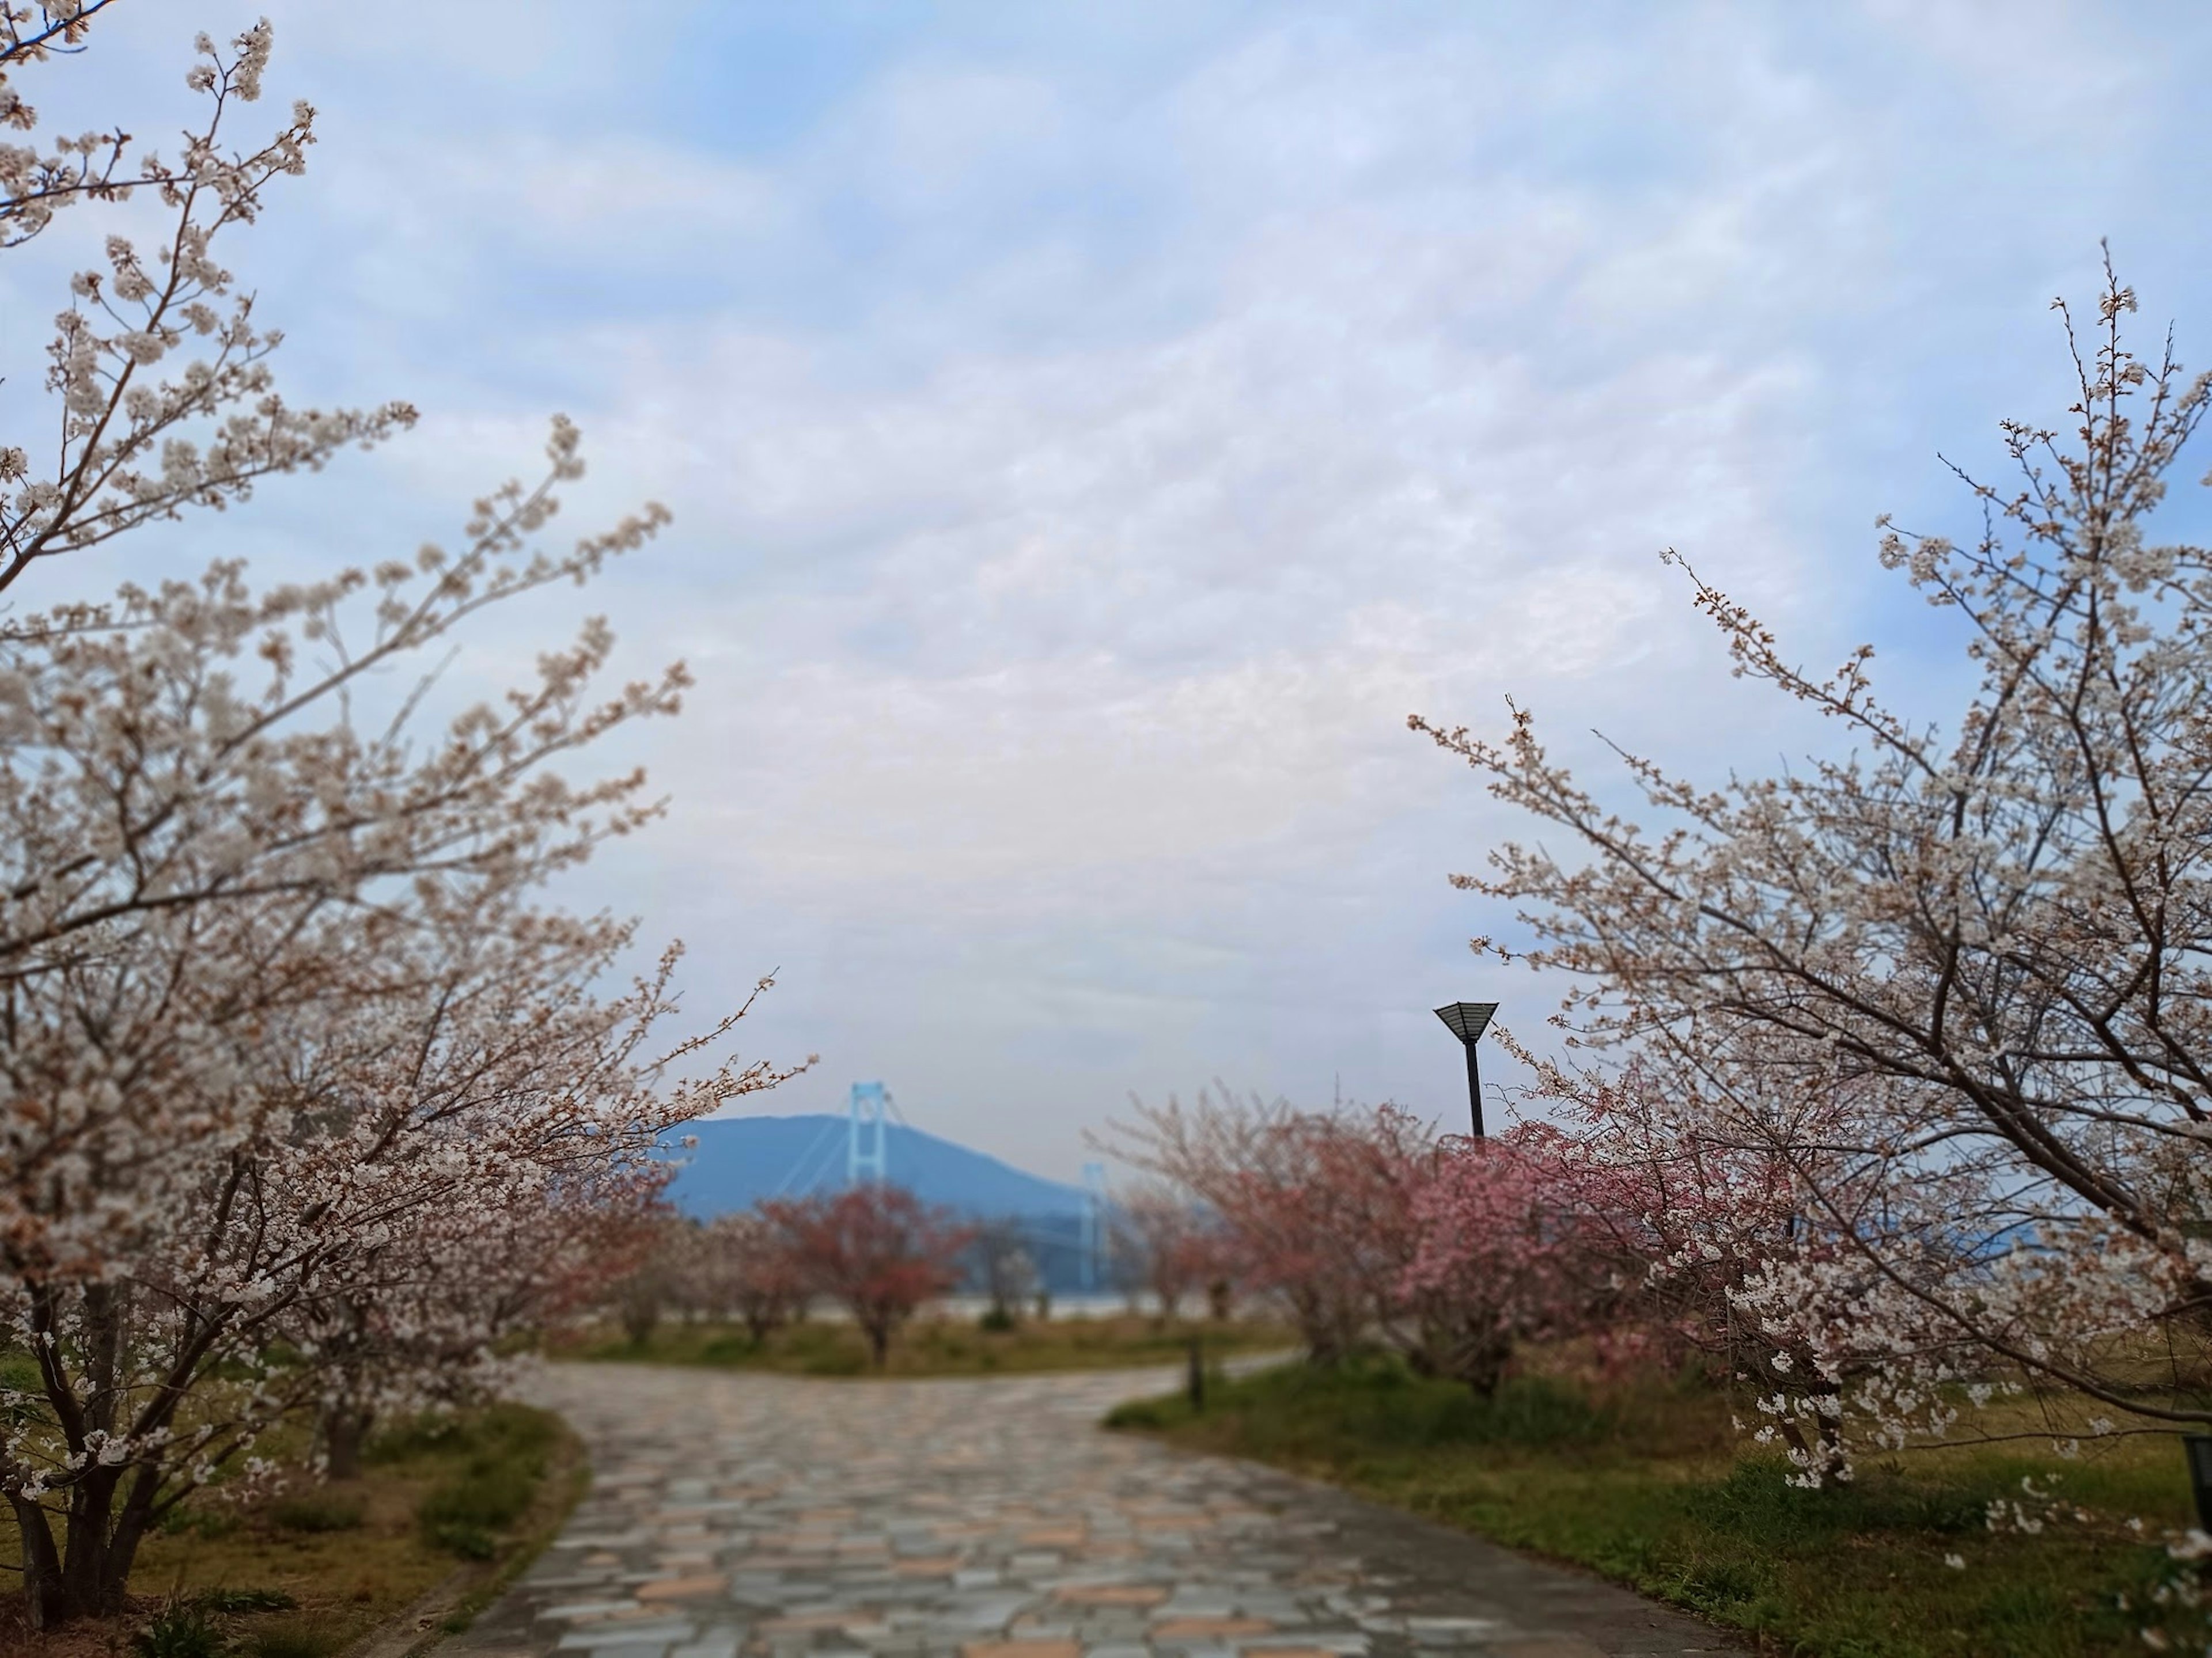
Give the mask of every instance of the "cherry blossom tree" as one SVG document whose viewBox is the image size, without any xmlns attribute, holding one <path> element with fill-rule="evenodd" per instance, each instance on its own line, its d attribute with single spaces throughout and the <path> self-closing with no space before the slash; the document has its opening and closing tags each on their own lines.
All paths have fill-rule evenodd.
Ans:
<svg viewBox="0 0 2212 1658">
<path fill-rule="evenodd" d="M 657 815 L 635 771 L 575 782 L 560 767 L 611 731 L 679 707 L 684 670 L 599 692 L 613 635 L 595 618 L 500 698 L 430 722 L 436 676 L 419 665 L 484 609 L 559 582 L 584 583 L 665 520 L 656 506 L 558 552 L 535 544 L 581 464 L 574 428 L 556 420 L 542 480 L 506 484 L 476 504 L 458 547 L 258 591 L 234 562 L 0 624 L 0 1315 L 38 1382 L 0 1394 L 0 1485 L 22 1533 L 27 1603 L 38 1625 L 117 1608 L 146 1528 L 216 1479 L 258 1473 L 257 1440 L 286 1415 L 313 1416 L 341 1469 L 379 1409 L 464 1394 L 489 1377 L 491 1345 L 519 1319 L 589 1293 L 666 1175 L 654 1152 L 684 1122 L 787 1074 L 726 1054 L 738 1011 L 674 1036 L 676 950 L 623 993 L 605 989 L 633 929 L 544 909 L 544 883 Z M 48 471 L 0 446 L 2 587 L 42 560 L 199 506 L 244 500 L 253 481 L 407 424 L 404 406 L 365 416 L 294 414 L 274 395 L 264 361 L 276 337 L 255 331 L 208 247 L 219 230 L 254 216 L 263 185 L 300 167 L 312 111 L 258 153 L 221 151 L 216 130 L 229 104 L 257 96 L 270 42 L 263 24 L 192 71 L 212 113 L 177 166 L 123 164 L 125 135 L 0 148 L 0 235 L 20 243 L 69 206 L 148 190 L 173 214 L 173 234 L 154 262 L 112 240 L 105 270 L 81 275 L 52 353 L 62 442 Z M 0 0 L 0 69 L 11 76 L 79 39 L 100 4 L 33 13 Z M 158 386 L 143 377 L 191 334 L 213 353 Z M 12 82 L 0 90 L 0 123 L 36 127 Z"/>
<path fill-rule="evenodd" d="M 1403 1344 L 1420 1370 L 1463 1382 L 1481 1396 L 1493 1394 L 1521 1347 L 1530 1341 L 1577 1335 L 1596 1326 L 1600 1311 L 1617 1312 L 1623 1284 L 1608 1278 L 1593 1244 L 1587 1197 L 1569 1182 L 1556 1137 L 1534 1129 L 1485 1139 L 1454 1138 L 1437 1145 L 1415 1171 L 1405 1199 L 1413 1248 L 1396 1290 L 1399 1314 L 1413 1333 Z"/>
<path fill-rule="evenodd" d="M 1153 1297 L 1161 1316 L 1171 1321 L 1179 1317 L 1182 1301 L 1227 1275 L 1227 1245 L 1220 1229 L 1189 1196 L 1155 1183 L 1115 1195 L 1109 1237 L 1118 1263 Z"/>
<path fill-rule="evenodd" d="M 262 212 L 264 190 L 280 177 L 303 173 L 316 112 L 300 101 L 276 132 L 256 148 L 225 148 L 225 124 L 236 106 L 258 101 L 273 41 L 265 19 L 222 49 L 203 34 L 187 83 L 205 100 L 205 114 L 172 161 L 152 150 L 129 160 L 132 136 L 121 128 L 33 144 L 0 142 L 0 251 L 31 240 L 70 207 L 149 198 L 160 203 L 166 225 L 150 256 L 121 234 L 106 237 L 101 267 L 78 272 L 49 345 L 46 386 L 59 405 L 53 439 L 0 442 L 0 592 L 10 588 L 36 563 L 198 507 L 218 509 L 248 499 L 262 477 L 320 466 L 343 446 L 372 445 L 415 423 L 416 410 L 399 401 L 367 410 L 294 409 L 277 393 L 268 359 L 283 337 L 254 319 L 253 302 L 213 254 L 216 238 Z M 48 68 L 56 51 L 77 46 L 106 2 L 31 8 L 0 0 L 0 131 L 35 132 L 39 116 L 15 83 L 27 68 Z"/>
<path fill-rule="evenodd" d="M 949 1211 L 927 1206 L 904 1187 L 866 1183 L 834 1194 L 764 1203 L 761 1212 L 780 1230 L 810 1286 L 845 1307 L 868 1342 L 873 1363 L 884 1369 L 893 1335 L 924 1303 L 951 1289 L 959 1280 L 962 1258 L 973 1239 L 973 1230 L 960 1224 Z"/>
<path fill-rule="evenodd" d="M 1129 1118 L 1113 1123 L 1098 1145 L 1139 1170 L 1164 1181 L 1217 1215 L 1227 1234 L 1240 1277 L 1255 1291 L 1279 1300 L 1296 1325 L 1313 1363 L 1333 1364 L 1353 1351 L 1373 1320 L 1378 1283 L 1389 1273 L 1376 1270 L 1371 1243 L 1358 1232 L 1324 1230 L 1322 1210 L 1335 1206 L 1315 1180 L 1316 1122 L 1281 1099 L 1242 1098 L 1218 1083 L 1187 1105 L 1173 1096 L 1162 1107 L 1135 1103 Z"/>
<path fill-rule="evenodd" d="M 672 957 L 628 998 L 592 996 L 629 929 L 528 911 L 519 896 L 634 814 L 623 787 L 574 789 L 541 774 L 538 762 L 653 702 L 576 705 L 574 661 L 545 659 L 553 689 L 457 716 L 448 741 L 416 754 L 395 733 L 385 759 L 326 729 L 295 742 L 258 712 L 289 704 L 286 686 L 226 701 L 204 649 L 166 653 L 160 609 L 141 631 L 36 627 L 19 637 L 120 653 L 112 689 L 98 701 L 26 701 L 49 722 L 8 751 L 0 805 L 13 849 L 56 860 L 19 884 L 27 948 L 14 950 L 0 1061 L 0 1248 L 15 1329 L 43 1372 L 39 1395 L 19 1398 L 0 1451 L 0 1482 L 23 1526 L 34 1597 L 52 1617 L 112 1606 L 143 1530 L 282 1415 L 324 1395 L 317 1364 L 272 1358 L 271 1338 L 317 1310 L 401 1304 L 443 1245 L 482 1245 L 498 1213 L 541 1204 L 568 1173 L 635 1166 L 662 1133 L 777 1076 L 762 1067 L 670 1082 L 665 1064 L 697 1050 L 689 1042 L 646 1064 L 645 1035 L 674 1011 Z M 65 1555 L 46 1546 L 53 1503 L 70 1512 Z M 264 727 L 263 742 L 237 744 L 240 724 Z M 249 776 L 223 790 L 233 753 Z M 76 708 L 92 730 L 54 730 Z M 158 804 L 135 812 L 143 784 Z"/>
<path fill-rule="evenodd" d="M 1579 1331 L 1610 1278 L 1595 1262 L 1563 1162 L 1548 1138 L 1535 1133 L 1486 1144 L 1442 1139 L 1411 1114 L 1394 1106 L 1308 1114 L 1281 1102 L 1239 1101 L 1225 1090 L 1200 1092 L 1194 1107 L 1139 1108 L 1111 1144 L 1126 1160 L 1177 1185 L 1218 1218 L 1243 1284 L 1280 1299 L 1299 1327 L 1313 1363 L 1334 1364 L 1368 1341 L 1395 1348 L 1418 1372 L 1465 1381 L 1481 1393 L 1493 1390 L 1522 1340 Z"/>
<path fill-rule="evenodd" d="M 750 1339 L 757 1344 L 793 1319 L 803 1308 L 808 1291 L 804 1266 L 776 1225 L 766 1216 L 755 1211 L 717 1217 L 707 1224 L 702 1242 L 709 1304 L 718 1315 L 736 1316 L 744 1326 Z"/>
<path fill-rule="evenodd" d="M 1586 1053 L 1634 1060 L 1690 1143 L 1750 1157 L 1753 1185 L 1787 1175 L 1789 1211 L 1816 1249 L 1762 1260 L 1729 1296 L 1784 1357 L 1808 1352 L 1844 1413 L 1886 1445 L 1952 1430 L 1967 1400 L 2015 1380 L 2052 1385 L 2089 1405 L 2089 1432 L 2212 1421 L 2204 1339 L 2212 1327 L 2212 1218 L 2203 1170 L 2212 1123 L 2206 851 L 2212 847 L 2212 554 L 2159 537 L 2153 518 L 2212 391 L 2166 354 L 2142 360 L 2122 334 L 2136 298 L 2108 273 L 2094 331 L 2084 340 L 2061 304 L 2077 386 L 2065 436 L 2024 423 L 2002 428 L 2016 476 L 2004 487 L 1966 477 L 1981 527 L 1967 543 L 1883 525 L 1881 559 L 1956 622 L 1976 689 L 1944 720 L 1879 701 L 1869 647 L 1826 677 L 1796 666 L 1776 636 L 1716 586 L 1692 576 L 1695 602 L 1723 634 L 1738 674 L 1834 720 L 1853 747 L 1784 774 L 1699 789 L 1633 756 L 1628 778 L 1664 827 L 1650 831 L 1602 803 L 1546 752 L 1524 708 L 1501 742 L 1413 722 L 1588 856 L 1573 864 L 1532 844 L 1498 849 L 1490 875 L 1457 883 L 1517 906 L 1538 940 L 1523 959 L 1572 976 L 1564 1023 Z M 1812 1480 L 1848 1467 L 1842 1449 L 1802 1471 Z M 2165 1388 L 2142 1387 L 2151 1354 L 2167 1360 Z"/>
</svg>

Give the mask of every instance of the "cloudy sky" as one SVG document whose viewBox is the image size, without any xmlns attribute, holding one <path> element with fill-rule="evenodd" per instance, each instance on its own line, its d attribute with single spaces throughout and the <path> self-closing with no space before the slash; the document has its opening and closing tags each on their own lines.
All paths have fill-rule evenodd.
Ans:
<svg viewBox="0 0 2212 1658">
<path fill-rule="evenodd" d="M 1405 716 L 1498 726 L 1509 693 L 1534 708 L 1559 749 L 1601 767 L 1592 728 L 1702 776 L 1768 765 L 1808 737 L 1727 673 L 1657 552 L 1674 545 L 1823 662 L 1872 637 L 1891 684 L 1955 685 L 1948 638 L 1872 559 L 1875 514 L 1932 529 L 1966 522 L 1937 452 L 1990 471 L 1998 417 L 2061 418 L 2064 361 L 2049 301 L 2093 298 L 2100 236 L 2188 359 L 2212 361 L 2203 92 L 2212 14 L 2191 3 L 1538 4 L 917 3 L 269 0 L 277 33 L 263 125 L 296 95 L 319 106 L 322 143 L 229 258 L 290 334 L 283 375 L 295 401 L 416 400 L 427 420 L 390 449 L 265 491 L 247 514 L 143 538 L 119 560 L 135 571 L 240 550 L 270 566 L 356 562 L 449 536 L 471 496 L 531 463 L 552 411 L 583 425 L 594 471 L 568 513 L 581 527 L 650 496 L 673 509 L 675 532 L 586 596 L 567 592 L 474 635 L 470 671 L 493 677 L 592 608 L 613 618 L 632 667 L 684 657 L 700 686 L 682 720 L 630 741 L 673 799 L 665 823 L 594 866 L 571 901 L 616 905 L 687 941 L 702 1009 L 780 967 L 746 1047 L 823 1063 L 760 1109 L 841 1109 L 851 1080 L 882 1078 L 915 1125 L 1073 1177 L 1086 1126 L 1213 1077 L 1306 1102 L 1392 1098 L 1457 1122 L 1464 1075 L 1432 1005 L 1493 997 L 1533 1036 L 1555 993 L 1469 956 L 1468 935 L 1512 927 L 1445 882 L 1516 829 Z M 39 75 L 35 96 L 64 129 L 120 122 L 148 137 L 185 122 L 190 36 L 252 21 L 215 0 L 122 0 L 85 57 Z M 0 271 L 1 414 L 21 411 L 73 246 L 61 231 Z"/>
</svg>

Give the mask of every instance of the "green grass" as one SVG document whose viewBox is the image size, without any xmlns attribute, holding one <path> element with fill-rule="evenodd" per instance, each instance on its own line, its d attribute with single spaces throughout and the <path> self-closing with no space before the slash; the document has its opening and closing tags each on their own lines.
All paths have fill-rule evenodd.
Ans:
<svg viewBox="0 0 2212 1658">
<path fill-rule="evenodd" d="M 145 1542 L 131 1579 L 134 1594 L 164 1596 L 176 1611 L 160 1638 L 189 1647 L 204 1623 L 216 1629 L 224 1658 L 331 1658 L 434 1590 L 449 1585 L 464 1615 L 481 1607 L 550 1537 L 581 1490 L 581 1450 L 556 1417 L 504 1403 L 477 1411 L 398 1422 L 369 1442 L 362 1479 L 329 1487 L 307 1484 L 260 1505 L 232 1508 L 204 1497 Z M 39 1638 L 20 1632 L 20 1601 L 0 1587 L 0 1651 L 40 1653 Z M 151 1629 L 146 1613 L 94 1630 L 94 1647 L 81 1649 L 130 1651 L 133 1636 Z M 0 1564 L 15 1564 L 20 1543 L 11 1520 L 0 1512 Z M 269 1451 L 303 1451 L 306 1436 L 287 1429 L 264 1440 Z"/>
<path fill-rule="evenodd" d="M 366 1511 L 362 1497 L 326 1491 L 315 1491 L 277 1501 L 265 1511 L 270 1523 L 280 1530 L 312 1533 L 356 1530 L 362 1526 Z"/>
<path fill-rule="evenodd" d="M 911 1323 L 893 1343 L 884 1375 L 895 1377 L 973 1376 L 1168 1364 L 1182 1361 L 1192 1334 L 1200 1335 L 1212 1358 L 1289 1346 L 1295 1338 L 1282 1326 L 1255 1321 L 1165 1324 L 1138 1315 L 1019 1322 L 1012 1329 L 988 1330 L 973 1320 L 924 1317 Z M 817 1377 L 859 1377 L 874 1375 L 864 1339 L 850 1323 L 817 1320 L 781 1329 L 757 1345 L 741 1327 L 708 1322 L 665 1324 L 644 1344 L 633 1344 L 617 1332 L 590 1329 L 562 1338 L 550 1350 L 553 1357 L 744 1369 Z"/>
<path fill-rule="evenodd" d="M 2072 1463 L 2024 1450 L 1960 1447 L 1863 1467 L 1853 1484 L 1814 1491 L 1789 1486 L 1780 1461 L 1746 1453 L 1729 1428 L 1726 1402 L 1699 1386 L 1652 1378 L 1607 1393 L 1541 1376 L 1514 1379 L 1486 1402 L 1459 1386 L 1419 1379 L 1389 1361 L 1368 1360 L 1331 1374 L 1295 1365 L 1213 1386 L 1202 1416 L 1177 1397 L 1121 1407 L 1109 1423 L 1292 1468 L 1511 1546 L 1589 1566 L 1640 1590 L 1760 1637 L 1775 1650 L 1810 1658 L 2070 1658 L 2143 1650 L 2142 1606 L 2170 1564 L 2123 1523 L 2137 1515 L 2152 1532 L 2189 1521 L 2179 1452 L 2165 1439 L 2126 1440 Z M 2059 1491 L 2092 1518 L 2051 1522 L 2039 1536 L 1990 1531 L 1984 1515 L 1992 1498 L 2020 1497 L 2023 1475 L 2043 1482 L 2063 1469 Z"/>
</svg>

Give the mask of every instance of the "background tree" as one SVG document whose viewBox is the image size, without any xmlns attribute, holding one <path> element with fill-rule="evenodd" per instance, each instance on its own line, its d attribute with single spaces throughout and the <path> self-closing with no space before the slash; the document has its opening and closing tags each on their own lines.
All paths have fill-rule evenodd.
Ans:
<svg viewBox="0 0 2212 1658">
<path fill-rule="evenodd" d="M 949 1291 L 959 1281 L 962 1257 L 973 1241 L 973 1230 L 957 1223 L 951 1212 L 927 1206 L 904 1188 L 869 1183 L 835 1194 L 763 1204 L 761 1210 L 782 1233 L 811 1287 L 844 1307 L 867 1340 L 874 1366 L 884 1368 L 892 1337 L 921 1305 Z"/>
<path fill-rule="evenodd" d="M 779 1227 L 758 1212 L 717 1217 L 707 1225 L 707 1258 L 714 1278 L 718 1309 L 738 1317 L 757 1345 L 800 1314 L 809 1292 L 804 1269 Z"/>
<path fill-rule="evenodd" d="M 1120 1271 L 1152 1295 L 1159 1316 L 1170 1321 L 1178 1319 L 1184 1299 L 1202 1292 L 1225 1272 L 1226 1244 L 1217 1224 L 1186 1195 L 1155 1183 L 1115 1195 L 1109 1237 Z"/>
<path fill-rule="evenodd" d="M 987 1316 L 994 1327 L 1011 1328 L 1018 1321 L 1024 1303 L 1036 1295 L 1042 1280 L 1028 1247 L 1027 1231 L 1018 1217 L 1003 1217 L 975 1224 L 970 1250 L 975 1278 L 989 1303 Z"/>
</svg>

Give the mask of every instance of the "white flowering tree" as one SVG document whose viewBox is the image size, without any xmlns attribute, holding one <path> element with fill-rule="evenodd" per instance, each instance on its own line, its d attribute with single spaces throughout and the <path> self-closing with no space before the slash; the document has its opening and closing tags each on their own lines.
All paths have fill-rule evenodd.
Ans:
<svg viewBox="0 0 2212 1658">
<path fill-rule="evenodd" d="M 672 1038 L 674 952 L 624 994 L 600 989 L 630 929 L 547 913 L 533 896 L 547 878 L 656 815 L 636 772 L 576 782 L 558 768 L 610 731 L 678 708 L 684 671 L 599 692 L 612 635 L 594 619 L 501 697 L 431 723 L 424 658 L 483 609 L 558 582 L 584 582 L 659 528 L 658 507 L 556 552 L 535 544 L 580 465 L 574 428 L 556 420 L 540 482 L 505 485 L 477 504 L 458 547 L 260 591 L 237 562 L 0 620 L 0 1336 L 36 1379 L 0 1392 L 0 1486 L 22 1534 L 24 1585 L 36 1625 L 117 1609 L 144 1531 L 198 1489 L 253 1471 L 257 1437 L 287 1414 L 314 1415 L 341 1466 L 378 1408 L 465 1391 L 514 1320 L 588 1290 L 597 1250 L 646 1209 L 662 1177 L 649 1156 L 666 1131 L 781 1074 L 720 1052 L 738 1012 Z M 122 134 L 0 149 L 0 237 L 20 243 L 71 204 L 151 190 L 173 213 L 173 234 L 150 263 L 115 240 L 59 321 L 49 380 L 63 440 L 47 464 L 0 449 L 0 588 L 53 556 L 200 506 L 241 501 L 258 476 L 307 466 L 410 422 L 402 404 L 368 416 L 294 413 L 273 392 L 264 360 L 276 337 L 253 330 L 207 250 L 223 226 L 253 216 L 264 184 L 299 167 L 313 112 L 253 155 L 222 151 L 216 133 L 229 102 L 257 96 L 270 41 L 264 23 L 219 53 L 204 39 L 191 83 L 212 100 L 207 125 L 179 161 L 125 163 Z M 0 1 L 0 69 L 11 76 L 82 37 L 100 4 L 30 12 Z M 0 89 L 0 124 L 29 132 L 36 120 L 12 85 Z M 149 377 L 196 337 L 204 354 L 166 380 Z"/>
<path fill-rule="evenodd" d="M 783 1079 L 764 1065 L 717 1064 L 694 1079 L 663 1083 L 670 1061 L 705 1051 L 732 1028 L 745 1009 L 662 1050 L 646 1048 L 673 1011 L 674 950 L 624 997 L 595 993 L 630 942 L 630 929 L 604 920 L 474 913 L 440 934 L 439 956 L 398 994 L 332 1017 L 318 1006 L 283 1044 L 285 1077 L 272 1088 L 295 1126 L 267 1145 L 256 1205 L 283 1212 L 287 1230 L 321 1241 L 283 1319 L 289 1350 L 256 1349 L 271 1372 L 311 1372 L 320 1388 L 320 1435 L 330 1476 L 349 1478 L 372 1422 L 383 1412 L 482 1395 L 504 1378 L 495 1344 L 520 1327 L 584 1305 L 659 1231 L 670 1163 L 654 1155 L 665 1133 L 729 1100 Z M 265 1224 L 259 1212 L 233 1225 L 234 1237 L 259 1237 Z"/>
<path fill-rule="evenodd" d="M 295 102 L 288 122 L 258 148 L 226 147 L 223 126 L 234 105 L 257 101 L 272 42 L 266 19 L 237 38 L 228 53 L 203 34 L 188 83 L 207 100 L 204 118 L 171 158 L 149 149 L 132 159 L 123 129 L 21 143 L 5 141 L 9 129 L 36 138 L 38 116 L 19 86 L 22 72 L 80 43 L 109 0 L 31 8 L 0 0 L 0 250 L 28 241 L 70 207 L 150 198 L 160 203 L 167 223 L 149 253 L 120 234 L 105 238 L 103 267 L 79 271 L 48 348 L 47 386 L 59 404 L 52 434 L 40 441 L 0 440 L 0 592 L 11 588 L 37 563 L 195 507 L 219 508 L 249 498 L 257 479 L 319 466 L 343 446 L 372 444 L 415 422 L 414 409 L 398 402 L 365 411 L 294 409 L 277 393 L 267 360 L 283 335 L 254 321 L 252 301 L 214 255 L 222 232 L 258 217 L 265 188 L 280 176 L 300 173 L 314 138 L 313 106 Z"/>
<path fill-rule="evenodd" d="M 1633 756 L 1629 774 L 1662 827 L 1650 831 L 1601 803 L 1547 754 L 1524 709 L 1502 743 L 1413 721 L 1485 775 L 1497 796 L 1559 830 L 1587 857 L 1571 863 L 1531 844 L 1499 848 L 1490 875 L 1458 884 L 1518 905 L 1539 940 L 1526 959 L 1576 980 L 1563 1021 L 1576 1042 L 1637 1060 L 1686 1137 L 1770 1157 L 1788 1173 L 1800 1235 L 1821 1245 L 1748 1273 L 1734 1303 L 1784 1354 L 1804 1351 L 1842 1395 L 1832 1405 L 1890 1444 L 1952 1429 L 1963 1403 L 1990 1386 L 2045 1383 L 2085 1401 L 2089 1432 L 2212 1421 L 2204 1341 L 2212 1315 L 2212 553 L 2158 538 L 2152 519 L 2212 386 L 2131 352 L 2121 333 L 2136 297 L 2109 274 L 2095 331 L 2085 342 L 2064 315 L 2079 385 L 2064 435 L 2014 423 L 2003 428 L 2017 477 L 2004 488 L 1967 480 L 1983 527 L 1967 544 L 1884 527 L 1881 561 L 1955 619 L 1978 685 L 1948 717 L 1894 710 L 1876 698 L 1869 647 L 1825 677 L 1794 665 L 1774 635 L 1717 588 L 1696 580 L 1695 599 L 1726 639 L 1738 672 L 1838 721 L 1850 750 L 1786 774 L 1700 789 Z M 1846 1466 L 1842 1449 L 1805 1456 L 1809 1480 Z"/>
</svg>

